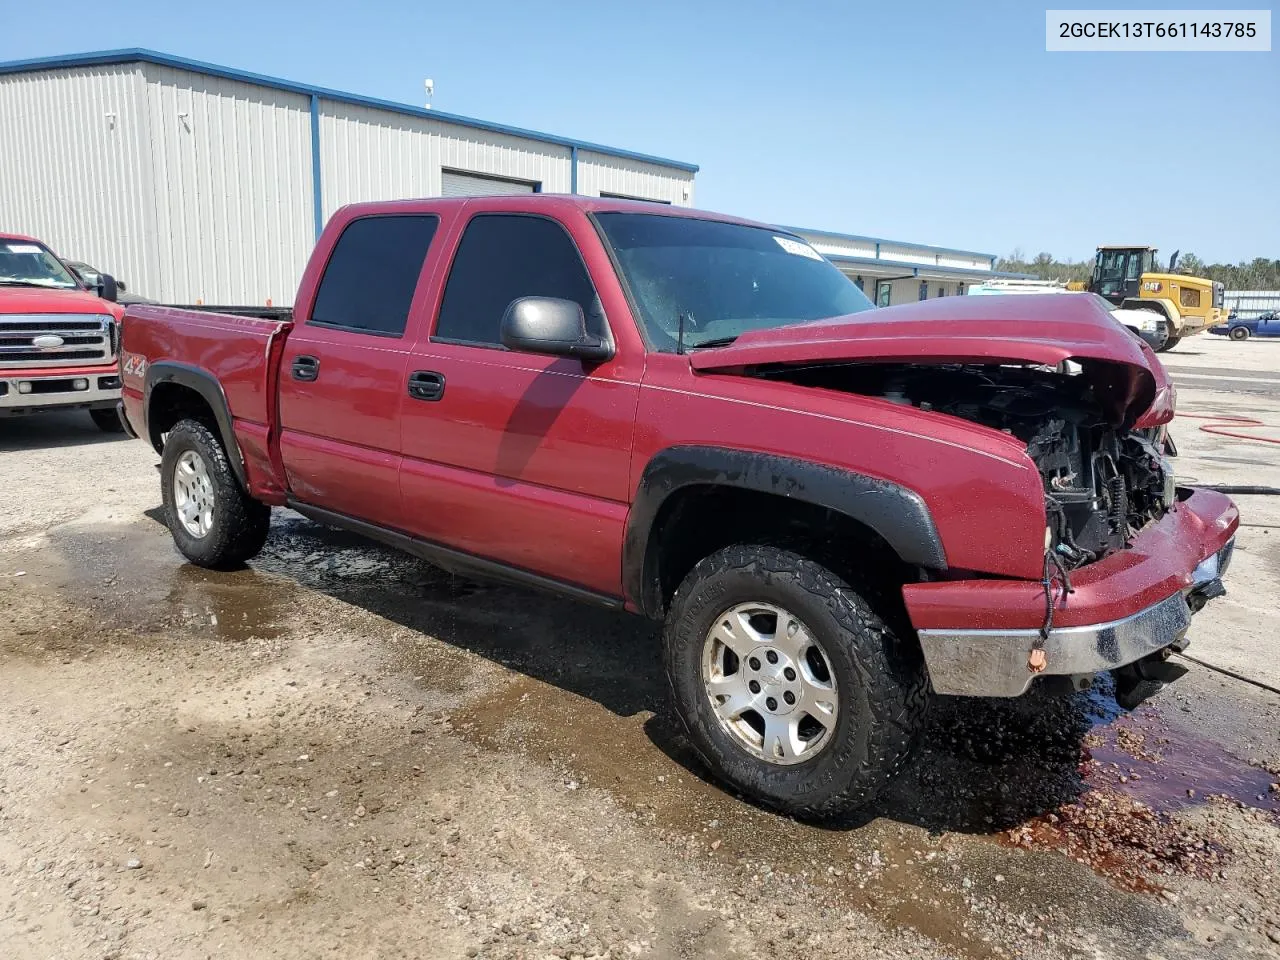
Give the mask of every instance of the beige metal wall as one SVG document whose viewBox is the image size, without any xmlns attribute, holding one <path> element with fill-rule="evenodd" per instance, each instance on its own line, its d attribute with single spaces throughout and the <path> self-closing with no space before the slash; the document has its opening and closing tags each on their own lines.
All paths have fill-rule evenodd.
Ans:
<svg viewBox="0 0 1280 960">
<path fill-rule="evenodd" d="M 142 81 L 140 64 L 125 64 L 0 75 L 0 230 L 36 236 L 65 258 L 86 261 L 127 281 L 130 289 L 142 292 L 158 289 L 159 279 L 154 268 L 155 235 L 151 217 L 152 207 L 144 173 L 150 145 L 139 104 Z"/>
<path fill-rule="evenodd" d="M 599 196 L 602 192 L 641 199 L 660 200 L 681 206 L 694 206 L 694 175 L 688 172 L 645 162 L 616 157 L 580 149 L 578 155 L 577 193 L 588 196 Z"/>
<path fill-rule="evenodd" d="M 540 184 L 542 192 L 568 193 L 570 188 L 570 149 L 566 147 L 368 107 L 323 100 L 320 104 L 321 181 L 325 219 L 344 204 L 361 201 L 441 196 L 441 169 L 521 180 Z"/>
<path fill-rule="evenodd" d="M 152 195 L 160 283 L 154 296 L 164 301 L 242 304 L 291 304 L 313 242 L 310 98 L 301 94 L 145 63 L 142 106 L 152 146 L 146 180 L 155 186 Z"/>
</svg>

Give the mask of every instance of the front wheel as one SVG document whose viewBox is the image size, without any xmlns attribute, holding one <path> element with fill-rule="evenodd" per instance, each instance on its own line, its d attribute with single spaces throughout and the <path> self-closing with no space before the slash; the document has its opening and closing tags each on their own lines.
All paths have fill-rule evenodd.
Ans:
<svg viewBox="0 0 1280 960">
<path fill-rule="evenodd" d="M 267 537 L 270 519 L 270 508 L 249 496 L 239 484 L 220 440 L 205 424 L 194 420 L 182 420 L 170 430 L 164 444 L 161 468 L 162 493 L 166 519 L 178 549 L 194 565 L 216 569 L 230 569 L 240 566 L 260 551 Z"/>
<path fill-rule="evenodd" d="M 1249 328 L 1242 326 L 1238 326 L 1230 329 L 1228 334 L 1230 339 L 1238 341 L 1248 340 L 1250 333 Z"/>
<path fill-rule="evenodd" d="M 805 818 L 825 817 L 866 804 L 894 778 L 913 748 L 928 702 L 928 681 L 919 649 L 911 637 L 900 637 L 860 594 L 824 566 L 801 555 L 773 547 L 738 545 L 721 550 L 698 563 L 675 593 L 663 633 L 666 667 L 677 709 L 695 747 L 715 774 L 762 803 Z"/>
</svg>

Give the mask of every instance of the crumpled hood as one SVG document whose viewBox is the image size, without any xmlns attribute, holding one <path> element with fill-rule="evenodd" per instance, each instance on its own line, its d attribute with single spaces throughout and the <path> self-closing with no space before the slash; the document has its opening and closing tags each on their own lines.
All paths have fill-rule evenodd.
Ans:
<svg viewBox="0 0 1280 960">
<path fill-rule="evenodd" d="M 82 289 L 56 289 L 0 286 L 0 314 L 46 314 L 50 313 L 97 314 L 111 315 L 119 319 L 123 312 L 123 308 Z"/>
<path fill-rule="evenodd" d="M 729 346 L 691 351 L 689 360 L 695 371 L 738 373 L 757 366 L 863 362 L 932 363 L 1026 363 L 1055 366 L 1068 359 L 1079 363 L 1114 422 L 1129 427 L 1151 406 L 1157 391 L 1157 377 L 1139 341 L 1089 296 L 1026 295 L 1003 297 L 947 297 L 814 322 L 746 333 Z"/>
</svg>

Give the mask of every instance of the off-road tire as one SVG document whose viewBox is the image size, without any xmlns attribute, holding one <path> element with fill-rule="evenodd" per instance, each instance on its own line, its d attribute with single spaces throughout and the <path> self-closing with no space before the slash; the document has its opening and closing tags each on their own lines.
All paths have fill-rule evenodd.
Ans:
<svg viewBox="0 0 1280 960">
<path fill-rule="evenodd" d="M 89 414 L 95 425 L 102 431 L 108 433 L 120 433 L 125 430 L 119 414 L 115 408 L 89 409 Z"/>
<path fill-rule="evenodd" d="M 1231 340 L 1242 341 L 1249 339 L 1251 332 L 1248 327 L 1242 326 L 1237 326 L 1230 329 L 1228 335 Z"/>
<path fill-rule="evenodd" d="M 236 569 L 259 553 L 267 538 L 270 521 L 270 508 L 249 496 L 237 480 L 220 440 L 208 426 L 196 420 L 187 419 L 179 422 L 166 435 L 161 465 L 161 484 L 165 517 L 177 548 L 194 565 L 214 569 Z M 196 452 L 203 461 L 213 483 L 214 501 L 211 526 L 203 537 L 197 537 L 188 532 L 178 517 L 174 495 L 174 472 L 180 457 L 188 450 Z"/>
<path fill-rule="evenodd" d="M 1165 340 L 1164 344 L 1155 351 L 1159 353 L 1168 352 L 1170 351 L 1179 344 L 1182 338 L 1177 336 L 1170 336 Z"/>
<path fill-rule="evenodd" d="M 899 618 L 886 611 L 884 617 L 847 583 L 824 566 L 797 553 L 770 546 L 734 544 L 700 561 L 683 581 L 672 599 L 663 634 L 666 669 L 678 713 L 694 746 L 710 770 L 757 802 L 805 819 L 822 819 L 866 805 L 898 774 L 915 745 L 930 698 L 927 674 L 915 636 L 888 626 Z M 736 603 L 764 602 L 782 607 L 801 619 L 823 647 L 835 677 L 839 703 L 838 717 L 831 741 L 812 758 L 789 765 L 774 764 L 750 754 L 719 724 L 704 686 L 701 663 L 705 638 L 715 620 Z"/>
</svg>

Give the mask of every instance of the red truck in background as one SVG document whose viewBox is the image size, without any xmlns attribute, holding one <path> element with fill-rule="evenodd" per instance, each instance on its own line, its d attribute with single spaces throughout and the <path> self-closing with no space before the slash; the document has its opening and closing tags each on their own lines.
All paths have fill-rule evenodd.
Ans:
<svg viewBox="0 0 1280 960">
<path fill-rule="evenodd" d="M 125 309 L 115 302 L 116 284 L 111 275 L 99 274 L 93 291 L 45 245 L 31 237 L 0 233 L 0 417 L 37 413 L 60 408 L 86 408 L 94 421 L 104 431 L 115 432 L 124 429 L 117 412 L 121 391 L 118 358 L 118 328 Z"/>
<path fill-rule="evenodd" d="M 896 773 L 915 741 L 930 694 L 1012 697 L 1036 684 L 1079 685 L 1104 670 L 1129 687 L 1157 678 L 1163 658 L 1186 645 L 1191 614 L 1221 592 L 1239 516 L 1227 496 L 1177 486 L 1159 436 L 1173 415 L 1173 392 L 1152 353 L 1087 297 L 948 298 L 877 310 L 847 278 L 795 234 L 723 216 L 618 200 L 539 196 L 405 201 L 347 206 L 329 222 L 307 267 L 290 320 L 130 306 L 123 325 L 123 408 L 129 430 L 160 452 L 164 508 L 178 549 L 194 563 L 214 568 L 243 564 L 263 547 L 273 505 L 392 544 L 451 569 L 541 587 L 659 620 L 675 706 L 708 766 L 742 791 L 794 814 L 819 816 L 866 802 Z"/>
</svg>

